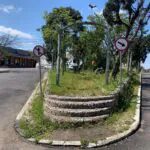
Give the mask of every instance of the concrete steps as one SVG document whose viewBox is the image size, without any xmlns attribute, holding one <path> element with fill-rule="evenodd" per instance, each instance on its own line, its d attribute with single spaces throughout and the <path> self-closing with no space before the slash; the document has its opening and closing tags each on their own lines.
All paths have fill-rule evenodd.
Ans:
<svg viewBox="0 0 150 150">
<path fill-rule="evenodd" d="M 50 119 L 53 121 L 53 120 L 58 122 L 65 123 L 65 122 L 70 123 L 92 123 L 97 122 L 108 117 L 109 115 L 94 116 L 92 117 L 70 117 L 64 116 L 50 115 L 49 118 Z"/>
<path fill-rule="evenodd" d="M 93 96 L 86 98 L 88 97 L 67 97 L 52 95 L 47 95 L 47 99 L 63 101 L 68 102 L 66 101 L 71 102 L 89 102 L 96 101 L 94 102 L 98 101 L 103 100 L 101 101 L 107 100 L 114 99 L 114 95 L 104 96 L 97 96 L 91 97 Z"/>
<path fill-rule="evenodd" d="M 90 117 L 94 116 L 105 115 L 110 113 L 110 109 L 109 107 L 107 108 L 89 109 L 67 109 L 56 107 L 52 107 L 47 105 L 45 106 L 48 111 L 49 111 L 49 113 L 53 115 L 64 116 L 80 117 L 82 116 L 83 117 Z"/>
<path fill-rule="evenodd" d="M 114 106 L 116 101 L 114 95 L 107 96 L 91 97 L 69 97 L 61 96 L 47 95 L 45 99 L 44 108 L 44 112 L 46 117 L 54 121 L 60 122 L 77 123 L 86 123 L 97 122 L 109 116 L 113 107 Z"/>
<path fill-rule="evenodd" d="M 112 104 L 113 106 L 114 100 L 115 99 L 111 99 L 109 100 L 92 101 L 82 102 L 73 102 L 67 101 L 51 100 L 47 100 L 48 105 L 52 106 L 53 107 L 67 108 L 76 109 L 95 109 L 99 108 L 110 107 Z"/>
</svg>

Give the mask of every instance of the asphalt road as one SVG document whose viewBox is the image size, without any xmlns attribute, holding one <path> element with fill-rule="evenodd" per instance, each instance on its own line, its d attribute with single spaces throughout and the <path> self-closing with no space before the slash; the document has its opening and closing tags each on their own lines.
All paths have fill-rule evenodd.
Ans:
<svg viewBox="0 0 150 150">
<path fill-rule="evenodd" d="M 54 150 L 52 149 L 59 150 L 57 149 L 64 150 L 76 150 L 80 148 L 66 147 L 44 147 L 39 145 L 35 145 L 24 140 L 20 138 L 20 137 L 15 131 L 13 125 L 14 127 L 14 122 L 17 115 L 23 106 L 33 90 L 37 83 L 39 78 L 38 73 L 36 69 L 18 69 L 13 72 L 9 73 L 0 73 L 0 150 L 50 150 L 48 149 Z M 143 75 L 142 98 L 142 121 L 140 129 L 134 134 L 126 139 L 114 144 L 100 148 L 96 148 L 96 150 L 150 150 L 150 74 L 148 75 Z"/>
<path fill-rule="evenodd" d="M 13 69 L 13 72 L 9 73 L 0 73 L 0 150 L 44 150 L 44 148 L 28 143 L 20 139 L 20 137 L 15 131 L 13 125 L 14 127 L 14 122 L 17 115 L 23 106 L 33 90 L 37 83 L 39 78 L 38 73 L 36 69 Z"/>
</svg>

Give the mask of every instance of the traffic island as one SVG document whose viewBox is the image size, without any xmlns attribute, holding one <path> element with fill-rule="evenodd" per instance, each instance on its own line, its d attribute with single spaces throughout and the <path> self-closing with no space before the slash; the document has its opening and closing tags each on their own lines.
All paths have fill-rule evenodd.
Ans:
<svg viewBox="0 0 150 150">
<path fill-rule="evenodd" d="M 124 110 L 113 112 L 117 109 L 113 106 L 117 106 L 116 100 L 114 100 L 114 95 L 99 97 L 101 96 L 85 98 L 75 98 L 65 97 L 50 95 L 45 94 L 45 100 L 41 100 L 41 98 L 35 93 L 39 93 L 34 91 L 32 97 L 31 95 L 30 102 L 26 106 L 22 112 L 17 119 L 16 128 L 19 133 L 29 141 L 42 144 L 73 146 L 90 147 L 95 147 L 100 146 L 114 142 L 117 140 L 124 138 L 135 131 L 139 125 L 140 119 L 140 88 L 138 97 L 132 97 L 132 103 Z M 108 116 L 97 120 L 87 118 L 95 115 L 100 116 L 106 114 Z M 111 99 L 111 103 L 104 102 L 104 98 L 107 101 Z M 80 107 L 80 111 L 74 111 L 71 109 L 75 109 L 79 110 Z M 83 104 L 82 100 L 84 100 L 87 105 Z M 115 93 L 120 89 L 118 88 L 114 93 Z M 74 119 L 70 119 L 70 117 L 75 117 Z M 99 103 L 95 103 L 96 100 Z M 85 111 L 87 107 L 88 111 Z M 49 103 L 49 106 L 46 105 Z M 64 115 L 62 119 L 62 115 Z M 137 92 L 137 85 L 136 90 Z M 76 102 L 76 104 L 73 103 Z"/>
</svg>

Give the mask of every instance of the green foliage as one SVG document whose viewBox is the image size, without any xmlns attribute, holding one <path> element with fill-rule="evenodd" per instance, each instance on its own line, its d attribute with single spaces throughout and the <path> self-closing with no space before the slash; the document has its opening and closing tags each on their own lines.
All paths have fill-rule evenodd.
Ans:
<svg viewBox="0 0 150 150">
<path fill-rule="evenodd" d="M 144 4 L 145 5 L 143 0 L 140 1 L 136 0 L 108 0 L 108 1 L 103 12 L 103 14 L 107 21 L 109 25 L 114 26 L 124 26 L 126 29 L 124 36 L 127 38 L 130 36 L 133 38 L 129 39 L 133 41 L 137 36 L 140 30 L 146 26 L 148 22 L 149 19 L 148 14 L 150 10 L 150 4 L 149 2 L 145 8 Z M 117 57 L 116 61 L 112 74 L 114 78 L 115 78 L 119 71 L 119 57 Z M 122 10 L 123 12 L 124 10 L 125 18 L 120 14 Z M 124 52 L 123 57 L 125 57 L 126 56 Z M 129 55 L 128 53 L 128 57 L 129 59 Z"/>
<path fill-rule="evenodd" d="M 64 76 L 61 75 L 61 79 L 60 86 L 56 86 L 55 81 L 56 72 L 50 72 L 49 77 L 50 83 L 50 87 L 51 94 L 61 95 L 74 96 L 90 96 L 105 95 L 109 94 L 115 90 L 115 89 L 119 84 L 119 80 L 115 80 L 115 81 L 111 79 L 110 82 L 110 84 L 106 85 L 105 86 L 104 79 L 105 75 L 103 73 L 101 74 L 95 74 L 94 72 L 86 71 L 84 72 L 79 73 L 81 74 L 74 74 L 71 72 L 65 72 Z M 124 72 L 123 77 L 124 80 L 126 78 L 126 74 Z"/>
<path fill-rule="evenodd" d="M 61 37 L 62 41 L 61 56 L 62 56 L 67 47 L 71 47 L 72 35 L 69 33 L 72 32 L 75 34 L 79 33 L 78 32 L 83 30 L 83 25 L 81 24 L 82 20 L 82 15 L 81 17 L 80 12 L 70 7 L 61 7 L 59 8 L 54 8 L 52 12 L 48 13 L 49 12 L 46 12 L 44 17 L 45 21 L 45 25 L 43 25 L 42 29 L 44 40 L 46 44 L 47 50 L 47 55 L 50 61 L 52 58 L 52 50 L 53 52 L 55 61 L 56 61 L 57 51 L 57 36 L 61 29 L 67 27 L 61 32 L 62 36 Z M 81 23 L 78 23 L 79 22 Z"/>
<path fill-rule="evenodd" d="M 133 54 L 133 58 L 132 63 L 134 67 L 135 65 L 135 67 L 142 61 L 144 63 L 147 57 L 147 54 L 150 53 L 150 41 L 149 43 L 150 39 L 150 34 L 145 36 L 144 36 L 139 39 L 135 39 L 132 44 L 131 50 Z"/>
<path fill-rule="evenodd" d="M 50 134 L 55 130 L 60 129 L 66 130 L 67 129 L 80 127 L 84 124 L 78 123 L 75 124 L 71 123 L 62 123 L 60 124 L 58 123 L 45 118 L 44 115 L 43 104 L 43 100 L 38 96 L 34 98 L 31 108 L 29 111 L 29 114 L 31 118 L 29 120 L 23 119 L 19 121 L 19 126 L 22 130 L 23 134 L 25 138 L 29 138 L 33 137 L 37 139 L 39 139 L 47 134 L 47 133 Z"/>
<path fill-rule="evenodd" d="M 139 80 L 139 76 L 134 73 L 134 75 L 133 73 L 130 77 L 130 81 L 129 79 L 128 84 L 124 85 L 122 90 L 121 91 L 118 96 L 118 100 L 117 111 L 123 111 L 127 109 L 131 104 L 131 101 L 135 95 L 134 94 L 134 88 L 135 86 L 139 86 L 140 85 Z"/>
<path fill-rule="evenodd" d="M 82 51 L 82 58 L 84 63 L 84 67 L 87 68 L 91 68 L 95 70 L 98 66 L 99 67 L 105 68 L 106 56 L 106 51 L 102 48 L 100 46 L 102 43 L 104 39 L 105 33 L 103 22 L 105 21 L 99 18 L 101 17 L 95 16 L 89 16 L 89 21 L 91 21 L 95 23 L 96 24 L 89 27 L 90 28 L 85 28 L 85 29 L 80 35 L 80 40 L 79 38 L 80 44 L 80 48 Z M 95 61 L 95 64 L 93 65 L 92 66 L 92 61 Z"/>
<path fill-rule="evenodd" d="M 145 15 L 144 18 L 142 18 L 140 17 L 143 17 L 143 14 L 148 13 L 148 11 L 146 13 L 144 6 L 144 1 L 140 1 L 135 8 L 134 6 L 137 0 L 110 0 L 106 3 L 105 10 L 104 8 L 103 14 L 107 21 L 111 26 L 114 25 L 122 25 L 126 26 L 126 27 L 128 31 L 126 32 L 128 32 L 126 36 L 128 36 L 130 31 L 131 31 L 134 24 L 138 22 L 139 23 L 142 25 L 144 23 Z M 125 10 L 126 12 L 126 16 L 127 17 L 123 18 L 122 17 L 120 14 L 121 9 L 122 11 Z M 148 3 L 147 8 L 149 11 L 150 7 Z M 125 20 L 124 20 L 125 18 L 127 19 Z M 107 13 L 110 12 L 112 13 Z"/>
<path fill-rule="evenodd" d="M 82 139 L 80 140 L 81 144 L 81 148 L 83 148 L 83 149 L 87 147 L 89 143 L 89 141 Z"/>
<path fill-rule="evenodd" d="M 20 120 L 19 123 L 20 128 L 24 130 L 24 134 L 26 135 L 23 135 L 27 138 L 31 137 L 35 137 L 37 138 L 44 134 L 46 131 L 51 132 L 56 129 L 58 128 L 58 124 L 55 123 L 48 120 L 44 118 L 43 103 L 43 99 L 42 101 L 40 97 L 35 97 L 35 99 L 33 101 L 32 106 L 29 112 L 31 116 L 32 120 L 33 121 L 29 120 Z"/>
</svg>

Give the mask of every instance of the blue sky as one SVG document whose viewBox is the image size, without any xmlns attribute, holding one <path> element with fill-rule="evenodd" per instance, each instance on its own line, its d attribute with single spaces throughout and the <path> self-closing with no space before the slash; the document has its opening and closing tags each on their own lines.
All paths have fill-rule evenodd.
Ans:
<svg viewBox="0 0 150 150">
<path fill-rule="evenodd" d="M 100 12 L 105 6 L 105 4 L 107 0 L 12 0 L 0 0 L 0 34 L 3 34 L 8 32 L 15 36 L 17 36 L 20 41 L 16 48 L 20 48 L 28 50 L 32 50 L 35 45 L 38 44 L 43 44 L 42 36 L 41 36 L 40 32 L 37 32 L 36 29 L 41 27 L 44 23 L 43 15 L 45 10 L 46 11 L 51 12 L 53 8 L 63 6 L 70 6 L 80 11 L 81 15 L 85 18 L 83 19 L 86 20 L 86 17 L 92 13 L 90 8 L 87 6 L 91 3 L 95 4 L 98 6 L 95 10 L 96 12 Z M 146 67 L 150 67 L 150 56 L 149 56 L 146 63 Z M 150 22 L 148 26 L 147 28 L 150 28 Z M 146 3 L 150 2 L 148 1 L 150 0 L 146 0 Z"/>
</svg>

